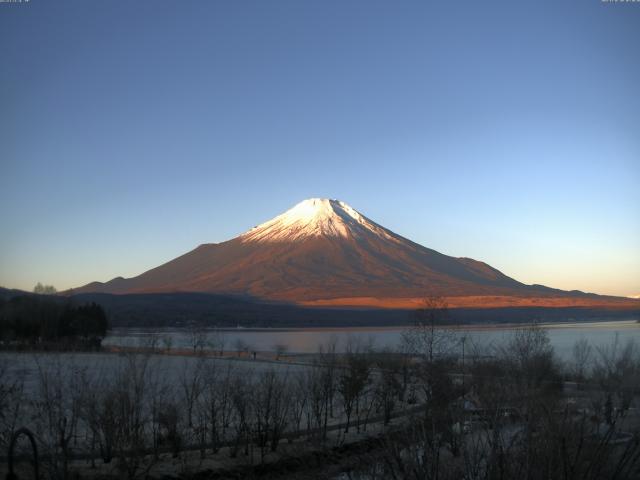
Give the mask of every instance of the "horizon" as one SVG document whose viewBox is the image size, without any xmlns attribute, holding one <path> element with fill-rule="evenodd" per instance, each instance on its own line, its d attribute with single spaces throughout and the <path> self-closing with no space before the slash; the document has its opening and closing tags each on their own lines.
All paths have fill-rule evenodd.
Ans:
<svg viewBox="0 0 640 480">
<path fill-rule="evenodd" d="M 31 291 L 38 281 L 65 290 L 92 282 L 139 275 L 200 245 L 230 240 L 311 197 L 338 198 L 388 230 L 443 254 L 480 260 L 522 283 L 626 297 L 640 296 L 640 140 L 636 132 L 640 119 L 640 64 L 635 46 L 640 43 L 640 8 L 613 2 L 540 2 L 518 5 L 503 1 L 449 5 L 410 2 L 401 9 L 381 2 L 325 3 L 273 2 L 168 4 L 159 9 L 155 2 L 89 4 L 78 0 L 58 3 L 32 1 L 0 4 L 1 78 L 0 155 L 0 208 L 4 229 L 0 241 L 0 286 Z"/>
<path fill-rule="evenodd" d="M 356 214 L 364 215 L 369 220 L 374 220 L 369 218 L 361 212 L 355 209 L 345 201 L 335 198 L 310 197 L 297 203 L 285 211 L 262 223 L 250 228 L 244 232 L 239 234 L 231 239 L 223 240 L 223 242 L 243 237 L 248 234 L 261 227 L 268 225 L 275 219 L 281 217 L 286 217 L 288 213 L 293 217 L 292 220 L 302 220 L 310 223 L 314 219 L 316 215 L 325 216 L 325 205 L 315 206 L 319 202 L 323 204 L 326 202 L 337 202 L 340 207 L 346 207 L 355 210 Z M 66 291 L 85 286 L 86 285 L 78 285 L 78 286 L 60 290 L 56 293 L 63 293 Z M 578 289 L 567 289 L 564 291 L 577 291 L 589 294 L 593 294 L 598 292 L 583 291 Z M 342 236 L 335 230 L 329 233 L 323 233 L 323 235 L 338 236 Z M 106 282 L 112 280 L 132 277 L 117 276 L 113 278 L 104 280 Z M 630 295 L 625 298 L 640 299 L 640 295 Z M 309 207 L 309 203 L 313 203 L 313 215 L 310 215 Z M 299 238 L 294 238 L 289 241 L 299 241 Z M 265 240 L 269 243 L 277 240 L 274 239 L 270 240 Z M 44 286 L 41 282 L 37 282 L 40 286 Z M 207 245 L 204 242 L 198 246 Z M 555 288 L 549 285 L 543 285 L 543 286 Z M 192 293 L 204 293 L 195 291 Z M 468 257 L 456 257 L 459 258 L 470 258 Z M 105 283 L 99 280 L 98 283 Z M 396 235 L 398 233 L 391 231 Z M 537 284 L 528 284 L 532 286 Z M 181 292 L 185 294 L 190 292 Z M 402 237 L 409 240 L 407 237 Z M 145 273 L 140 271 L 140 274 Z M 4 288 L 1 284 L 0 287 Z"/>
</svg>

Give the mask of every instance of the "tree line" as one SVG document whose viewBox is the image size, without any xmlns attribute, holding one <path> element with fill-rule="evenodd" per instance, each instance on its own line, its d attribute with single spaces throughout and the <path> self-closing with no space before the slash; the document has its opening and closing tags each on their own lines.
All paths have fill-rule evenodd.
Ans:
<svg viewBox="0 0 640 480">
<path fill-rule="evenodd" d="M 41 347 L 98 348 L 109 327 L 109 323 L 104 310 L 101 306 L 95 303 L 90 303 L 78 305 L 64 299 L 38 295 L 19 295 L 6 300 L 0 298 L 0 344 L 6 347 Z"/>
</svg>

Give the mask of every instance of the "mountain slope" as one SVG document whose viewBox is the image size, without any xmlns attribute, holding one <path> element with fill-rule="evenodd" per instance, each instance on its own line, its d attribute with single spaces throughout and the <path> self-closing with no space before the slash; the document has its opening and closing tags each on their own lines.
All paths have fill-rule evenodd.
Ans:
<svg viewBox="0 0 640 480">
<path fill-rule="evenodd" d="M 181 292 L 200 292 L 248 295 L 262 299 L 300 302 L 331 301 L 339 303 L 341 298 L 408 298 L 429 295 L 457 296 L 532 296 L 551 297 L 563 295 L 586 295 L 579 292 L 569 293 L 538 286 L 526 286 L 484 263 L 468 258 L 454 258 L 419 245 L 394 233 L 372 221 L 343 202 L 324 199 L 310 199 L 300 203 L 281 215 L 252 229 L 236 238 L 219 244 L 205 244 L 169 262 L 131 279 L 117 278 L 105 283 L 94 282 L 74 292 L 135 293 Z"/>
</svg>

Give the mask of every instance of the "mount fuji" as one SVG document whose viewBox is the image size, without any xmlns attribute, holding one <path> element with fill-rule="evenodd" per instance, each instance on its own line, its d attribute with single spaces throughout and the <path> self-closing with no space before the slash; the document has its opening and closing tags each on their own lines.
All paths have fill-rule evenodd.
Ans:
<svg viewBox="0 0 640 480">
<path fill-rule="evenodd" d="M 575 291 L 569 292 L 536 285 L 526 285 L 511 278 L 485 263 L 468 258 L 454 258 L 417 244 L 379 225 L 342 201 L 314 198 L 303 201 L 287 211 L 233 239 L 217 244 L 204 244 L 177 258 L 132 278 L 119 277 L 105 283 L 94 282 L 74 290 L 73 294 L 95 292 L 116 294 L 192 292 L 245 295 L 262 300 L 288 302 L 318 306 L 366 306 L 406 308 L 413 306 L 428 294 L 447 297 L 451 306 L 570 306 L 609 303 L 616 297 L 602 297 Z"/>
</svg>

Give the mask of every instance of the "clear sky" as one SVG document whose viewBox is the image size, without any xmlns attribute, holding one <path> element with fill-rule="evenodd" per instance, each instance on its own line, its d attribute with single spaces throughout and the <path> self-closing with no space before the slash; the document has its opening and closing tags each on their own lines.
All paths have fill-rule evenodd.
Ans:
<svg viewBox="0 0 640 480">
<path fill-rule="evenodd" d="M 0 286 L 32 289 L 38 280 L 61 289 L 118 276 L 133 276 L 204 243 L 224 241 L 310 197 L 338 198 L 399 234 L 447 254 L 483 260 L 522 282 L 620 295 L 640 294 L 640 3 L 604 3 L 600 0 L 506 1 L 199 1 L 66 1 L 34 0 L 0 5 Z"/>
</svg>

